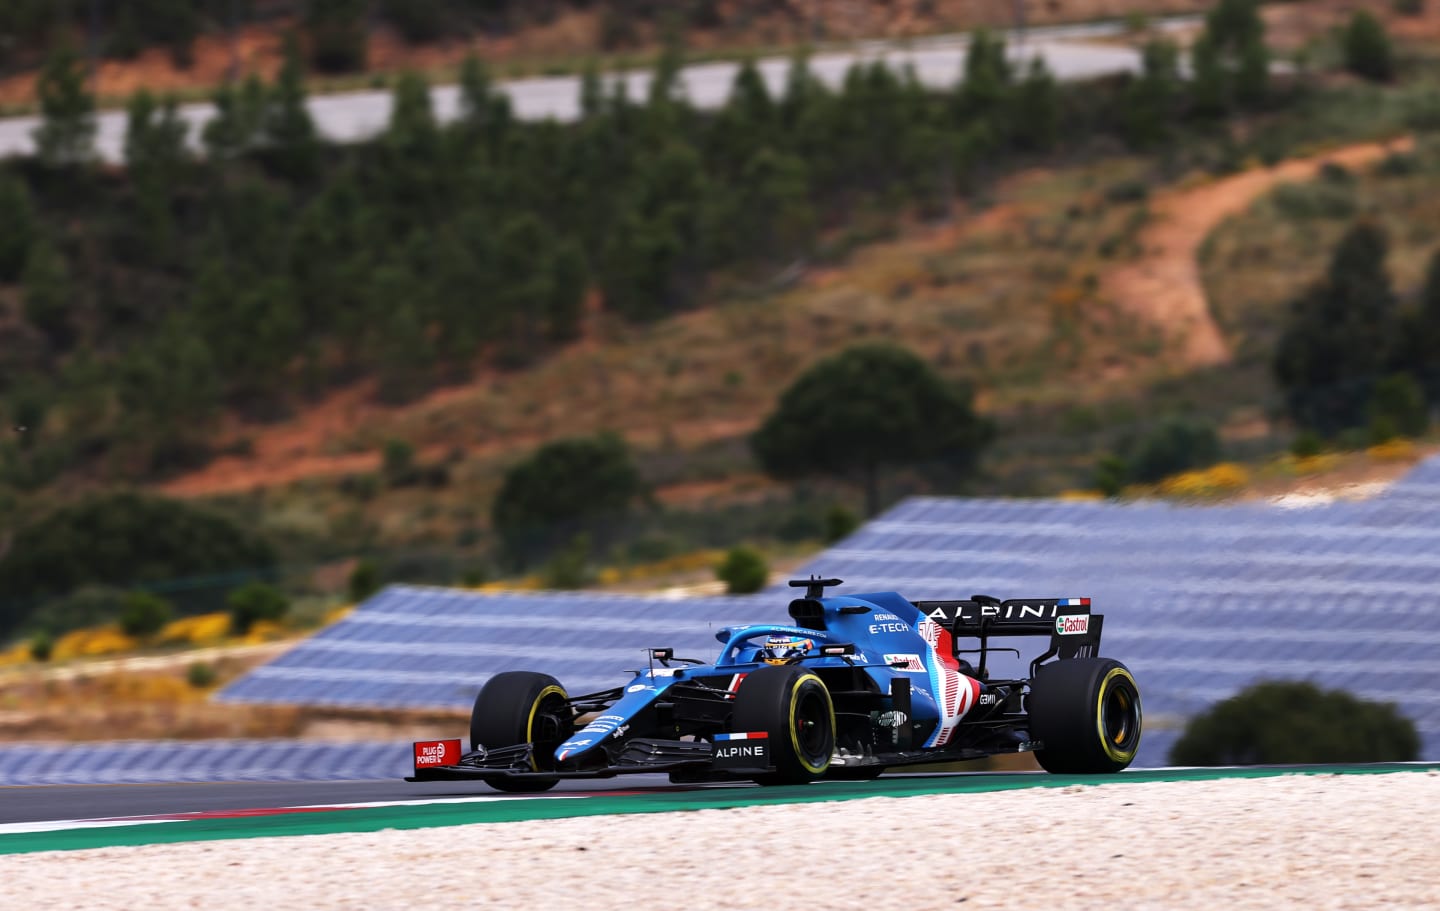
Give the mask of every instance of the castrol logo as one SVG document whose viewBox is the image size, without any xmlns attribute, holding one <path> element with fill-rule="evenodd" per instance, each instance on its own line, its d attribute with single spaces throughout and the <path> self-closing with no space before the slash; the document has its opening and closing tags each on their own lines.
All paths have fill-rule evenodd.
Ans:
<svg viewBox="0 0 1440 911">
<path fill-rule="evenodd" d="M 1056 634 L 1061 635 L 1073 635 L 1084 634 L 1088 632 L 1089 615 L 1070 615 L 1056 617 Z"/>
</svg>

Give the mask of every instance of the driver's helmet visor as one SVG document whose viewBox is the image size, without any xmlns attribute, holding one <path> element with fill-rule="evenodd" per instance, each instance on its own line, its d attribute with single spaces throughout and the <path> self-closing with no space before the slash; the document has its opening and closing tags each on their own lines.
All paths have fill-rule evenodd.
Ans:
<svg viewBox="0 0 1440 911">
<path fill-rule="evenodd" d="M 813 640 L 801 637 L 772 635 L 768 637 L 758 656 L 760 660 L 768 664 L 782 665 L 804 656 L 814 648 Z"/>
</svg>

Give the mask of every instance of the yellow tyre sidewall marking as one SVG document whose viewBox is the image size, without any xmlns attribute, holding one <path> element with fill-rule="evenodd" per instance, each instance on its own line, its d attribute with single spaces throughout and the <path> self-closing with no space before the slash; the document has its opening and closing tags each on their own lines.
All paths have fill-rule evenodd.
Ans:
<svg viewBox="0 0 1440 911">
<path fill-rule="evenodd" d="M 1118 678 L 1128 682 L 1134 694 L 1135 719 L 1138 729 L 1140 718 L 1140 705 L 1137 685 L 1132 675 L 1125 668 L 1117 667 L 1111 669 L 1102 680 L 1097 696 L 1096 716 L 1097 736 L 1108 758 L 1116 762 L 1128 762 L 1133 759 L 1138 748 L 1138 735 L 1130 751 L 1123 751 L 1116 748 L 1104 728 L 1104 706 L 1106 697 L 1110 689 L 1112 681 Z"/>
<path fill-rule="evenodd" d="M 830 763 L 830 757 L 826 757 L 822 765 L 813 767 L 804 755 L 798 740 L 796 717 L 799 689 L 808 681 L 814 681 L 819 687 L 824 696 L 829 717 L 830 729 L 833 733 L 835 726 L 833 704 L 827 689 L 815 674 L 806 674 L 797 678 L 792 685 L 789 702 L 789 719 L 788 728 L 794 754 L 802 767 L 812 774 L 824 774 Z"/>
<path fill-rule="evenodd" d="M 533 700 L 531 709 L 527 720 L 525 734 L 525 742 L 532 745 L 530 764 L 533 771 L 540 771 L 536 762 L 533 747 L 533 724 L 540 705 L 550 695 L 557 695 L 564 699 L 568 698 L 564 690 L 560 686 L 551 685 L 545 687 Z"/>
</svg>

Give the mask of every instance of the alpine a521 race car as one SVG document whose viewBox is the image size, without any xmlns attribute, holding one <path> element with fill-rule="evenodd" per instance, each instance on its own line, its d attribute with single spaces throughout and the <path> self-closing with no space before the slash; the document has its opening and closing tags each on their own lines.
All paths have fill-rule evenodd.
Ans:
<svg viewBox="0 0 1440 911">
<path fill-rule="evenodd" d="M 650 665 L 622 687 L 574 697 L 552 676 L 519 670 L 495 674 L 480 689 L 471 715 L 469 752 L 462 753 L 459 739 L 415 743 L 413 781 L 479 779 L 504 792 L 542 792 L 564 778 L 594 778 L 641 772 L 668 772 L 674 782 L 748 779 L 764 784 L 809 782 L 821 778 L 869 779 L 897 766 L 973 759 L 1003 753 L 1031 752 L 1045 770 L 1058 773 L 1107 773 L 1122 770 L 1133 760 L 1141 735 L 1141 703 L 1137 682 L 1123 663 L 1098 656 L 1103 616 L 1091 613 L 1088 598 L 999 599 L 978 594 L 966 600 L 911 602 L 894 592 L 825 597 L 825 590 L 841 580 L 813 578 L 789 583 L 807 591 L 789 604 L 790 624 L 764 624 L 718 630 L 723 647 L 714 663 L 675 656 L 670 648 L 649 648 Z M 1020 679 L 993 679 L 987 666 L 992 652 L 1020 652 L 990 644 L 1011 637 L 1043 637 L 1047 646 Z"/>
</svg>

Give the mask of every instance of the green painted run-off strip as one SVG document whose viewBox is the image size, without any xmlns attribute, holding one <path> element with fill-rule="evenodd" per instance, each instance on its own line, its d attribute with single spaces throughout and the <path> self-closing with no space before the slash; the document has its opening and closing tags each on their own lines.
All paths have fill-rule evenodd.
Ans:
<svg viewBox="0 0 1440 911">
<path fill-rule="evenodd" d="M 717 788 L 564 799 L 523 799 L 366 808 L 234 818 L 195 819 L 177 822 L 0 835 L 0 854 L 7 854 L 242 838 L 361 832 L 587 816 L 735 808 L 746 806 L 998 791 L 1023 788 L 1271 777 L 1289 774 L 1373 774 L 1440 769 L 1440 763 L 1130 771 L 1116 776 L 1065 776 L 1036 773 L 996 773 L 965 775 L 924 775 L 889 777 L 870 782 L 828 782 L 807 786 Z"/>
</svg>

